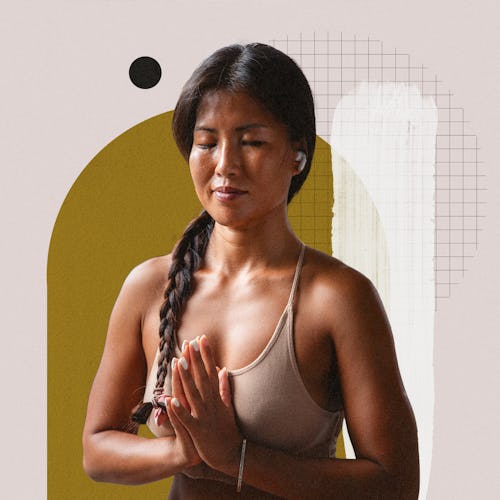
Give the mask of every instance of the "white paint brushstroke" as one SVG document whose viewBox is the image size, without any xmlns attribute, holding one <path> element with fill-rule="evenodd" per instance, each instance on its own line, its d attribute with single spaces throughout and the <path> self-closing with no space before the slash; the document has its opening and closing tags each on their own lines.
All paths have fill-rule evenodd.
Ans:
<svg viewBox="0 0 500 500">
<path fill-rule="evenodd" d="M 431 97 L 422 97 L 417 87 L 399 82 L 364 82 L 353 93 L 341 99 L 334 114 L 331 139 L 334 182 L 335 216 L 333 222 L 332 241 L 335 255 L 348 264 L 359 269 L 371 279 L 377 287 L 388 313 L 393 330 L 401 374 L 417 420 L 419 435 L 421 478 L 420 498 L 426 498 L 431 463 L 434 397 L 433 371 L 434 313 L 435 309 L 434 256 L 434 177 L 436 136 L 438 117 L 436 106 Z"/>
<path fill-rule="evenodd" d="M 390 302 L 390 283 L 389 260 L 385 234 L 378 212 L 371 197 L 362 182 L 344 158 L 332 151 L 332 157 L 334 168 L 334 189 L 335 193 L 333 231 L 333 248 L 335 255 L 370 278 L 375 285 L 385 305 Z M 345 421 L 343 421 L 343 430 L 344 444 L 347 458 L 356 458 Z"/>
</svg>

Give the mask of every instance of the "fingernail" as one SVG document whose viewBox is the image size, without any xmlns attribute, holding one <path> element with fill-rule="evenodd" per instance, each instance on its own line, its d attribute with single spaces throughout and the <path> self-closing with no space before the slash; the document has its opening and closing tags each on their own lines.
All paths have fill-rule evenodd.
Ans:
<svg viewBox="0 0 500 500">
<path fill-rule="evenodd" d="M 207 342 L 207 338 L 206 335 L 202 335 L 200 341 L 200 343 L 205 343 Z"/>
<path fill-rule="evenodd" d="M 171 399 L 172 404 L 176 407 L 180 407 L 180 403 L 177 398 L 172 398 L 172 401 Z"/>
<path fill-rule="evenodd" d="M 171 362 L 171 366 L 173 370 L 174 369 L 176 365 L 177 361 L 177 358 L 174 357 Z"/>
<path fill-rule="evenodd" d="M 184 340 L 182 344 L 182 351 L 184 352 L 188 344 L 187 340 Z"/>
<path fill-rule="evenodd" d="M 185 370 L 189 369 L 188 368 L 188 364 L 187 361 L 184 357 L 179 360 L 179 361 L 181 365 L 184 369 Z"/>
<path fill-rule="evenodd" d="M 199 351 L 199 347 L 198 340 L 196 339 L 192 341 L 191 344 L 194 350 L 198 352 Z"/>
</svg>

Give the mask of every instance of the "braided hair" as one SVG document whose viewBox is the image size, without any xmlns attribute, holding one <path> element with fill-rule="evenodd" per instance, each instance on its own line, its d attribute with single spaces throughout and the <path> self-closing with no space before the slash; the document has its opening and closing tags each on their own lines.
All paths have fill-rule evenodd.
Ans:
<svg viewBox="0 0 500 500">
<path fill-rule="evenodd" d="M 290 142 L 301 141 L 307 157 L 305 166 L 301 173 L 292 177 L 288 194 L 288 203 L 300 189 L 310 170 L 316 137 L 314 105 L 310 87 L 302 71 L 290 57 L 270 46 L 258 43 L 245 45 L 233 45 L 219 49 L 203 61 L 183 87 L 174 112 L 172 127 L 174 139 L 183 157 L 188 161 L 193 143 L 193 134 L 199 105 L 207 92 L 221 90 L 247 93 L 258 101 L 280 121 L 286 125 Z M 194 289 L 194 273 L 200 268 L 214 225 L 214 220 L 205 210 L 188 225 L 173 251 L 172 260 L 168 275 L 168 284 L 164 293 L 164 301 L 160 309 L 159 348 L 157 379 L 153 401 L 140 403 L 133 411 L 131 419 L 138 423 L 146 423 L 158 395 L 162 393 L 168 368 L 176 342 L 176 335 L 185 306 Z"/>
</svg>

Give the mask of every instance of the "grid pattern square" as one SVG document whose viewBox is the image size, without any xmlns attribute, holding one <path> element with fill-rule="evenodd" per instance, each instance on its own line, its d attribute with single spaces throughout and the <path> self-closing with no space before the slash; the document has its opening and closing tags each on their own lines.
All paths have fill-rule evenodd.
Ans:
<svg viewBox="0 0 500 500">
<path fill-rule="evenodd" d="M 482 162 L 478 159 L 479 151 L 477 136 L 471 132 L 469 123 L 465 119 L 465 110 L 455 104 L 455 97 L 451 91 L 443 87 L 443 83 L 422 65 L 414 65 L 409 54 L 394 49 L 387 49 L 381 41 L 369 38 L 347 37 L 342 33 L 306 36 L 299 32 L 298 36 L 270 41 L 273 45 L 287 53 L 300 64 L 311 84 L 315 95 L 318 135 L 328 142 L 335 108 L 341 98 L 353 90 L 362 82 L 398 81 L 416 85 L 423 96 L 432 96 L 438 111 L 438 128 L 436 140 L 435 169 L 435 250 L 434 254 L 436 293 L 437 299 L 449 297 L 453 285 L 461 281 L 466 266 L 462 263 L 475 255 L 485 213 L 486 176 Z M 328 190 L 319 191 L 320 180 L 316 179 L 314 183 L 314 194 L 294 208 L 308 237 L 314 238 L 314 221 L 318 218 L 331 218 L 331 207 L 328 203 Z"/>
</svg>

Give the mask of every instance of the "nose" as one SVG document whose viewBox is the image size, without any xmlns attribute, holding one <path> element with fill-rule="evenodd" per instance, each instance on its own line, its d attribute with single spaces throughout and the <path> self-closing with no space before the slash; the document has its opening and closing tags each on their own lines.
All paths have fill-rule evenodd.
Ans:
<svg viewBox="0 0 500 500">
<path fill-rule="evenodd" d="M 227 141 L 228 142 L 223 143 L 219 149 L 215 171 L 215 175 L 222 177 L 231 177 L 235 175 L 240 167 L 240 160 L 238 152 L 236 146 Z"/>
</svg>

